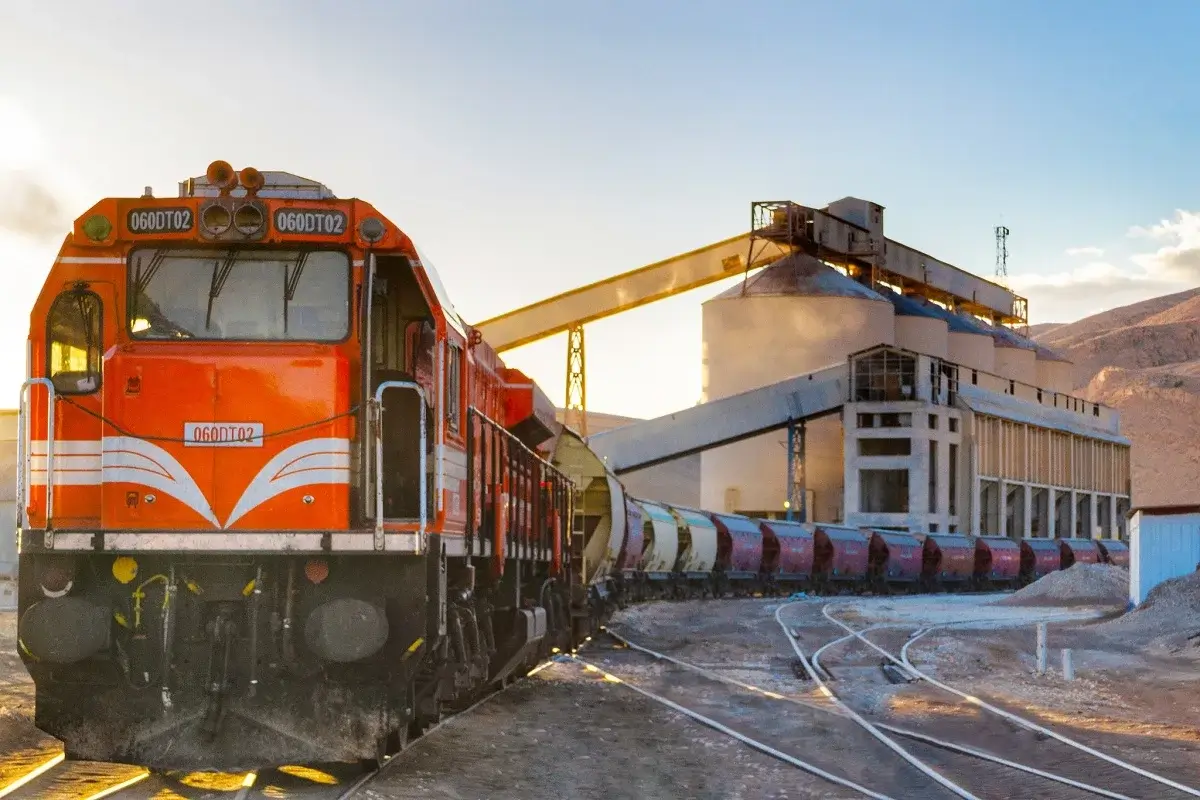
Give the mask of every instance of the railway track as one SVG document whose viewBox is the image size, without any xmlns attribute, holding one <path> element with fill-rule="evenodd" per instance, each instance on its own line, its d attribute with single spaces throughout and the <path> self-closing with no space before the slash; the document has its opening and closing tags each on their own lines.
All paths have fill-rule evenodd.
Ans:
<svg viewBox="0 0 1200 800">
<path fill-rule="evenodd" d="M 348 764 L 321 764 L 289 766 L 246 773 L 162 772 L 124 764 L 66 760 L 60 753 L 39 763 L 29 771 L 0 788 L 0 800 L 152 800 L 165 797 L 190 800 L 279 800 L 286 798 L 297 800 L 354 800 L 360 797 L 409 753 L 445 727 L 455 724 L 518 682 L 513 680 L 503 687 L 495 689 L 467 708 L 446 717 L 414 739 L 377 769 L 364 772 L 361 766 Z M 527 678 L 554 662 L 545 661 L 527 673 Z"/>
<path fill-rule="evenodd" d="M 925 724 L 900 726 L 871 721 L 859 710 L 852 681 L 832 681 L 817 659 L 807 657 L 796 634 L 782 620 L 786 604 L 777 610 L 776 620 L 816 690 L 803 697 L 722 674 L 736 664 L 701 666 L 643 646 L 613 631 L 607 632 L 621 649 L 591 655 L 587 661 L 574 657 L 581 665 L 761 751 L 862 797 L 942 797 L 1071 800 L 1100 797 L 1124 800 L 1191 796 L 1196 790 L 1101 753 L 1099 769 L 1089 747 L 1079 762 L 1049 750 L 1030 756 L 1049 734 L 1022 728 L 1009 718 L 986 722 L 982 728 L 976 719 L 950 736 Z M 829 638 L 818 650 L 827 655 L 861 636 L 885 636 L 904 645 L 903 654 L 890 654 L 899 669 L 905 669 L 913 624 L 878 625 L 858 632 L 829 615 L 832 604 L 823 609 L 826 622 L 846 633 Z M 653 676 L 633 677 L 637 670 L 632 654 L 674 667 Z M 698 690 L 696 679 L 733 686 L 722 703 Z M 842 735 L 855 759 L 830 758 L 829 737 Z M 874 754 L 886 747 L 903 767 L 885 766 Z M 1020 755 L 1011 755 L 1014 736 L 1026 735 Z M 842 720 L 840 729 L 816 719 L 833 717 Z M 853 769 L 856 762 L 873 764 L 869 773 Z M 972 708 L 982 701 L 960 692 Z M 885 648 L 869 639 L 871 651 L 886 652 Z M 783 719 L 792 734 L 771 722 Z M 879 673 L 878 658 L 866 669 Z M 779 706 L 786 703 L 789 710 L 781 715 Z M 682 674 L 694 676 L 691 682 L 683 681 Z"/>
<path fill-rule="evenodd" d="M 832 655 L 849 644 L 865 646 L 875 662 L 865 672 L 879 674 L 879 655 L 893 671 L 894 679 L 913 681 L 929 702 L 959 706 L 959 714 L 935 727 L 928 723 L 911 723 L 905 728 L 877 723 L 880 729 L 910 741 L 927 762 L 968 790 L 972 787 L 983 796 L 1020 800 L 1031 796 L 1067 800 L 1097 796 L 1113 798 L 1149 798 L 1200 797 L 1200 790 L 1120 759 L 937 680 L 914 666 L 908 655 L 910 647 L 931 631 L 989 621 L 981 619 L 923 627 L 909 623 L 883 624 L 857 630 L 837 617 L 836 610 L 840 603 L 830 603 L 821 608 L 822 619 L 842 634 L 827 640 L 807 659 L 800 643 L 801 632 L 792 628 L 782 619 L 789 603 L 777 608 L 776 620 L 812 679 L 847 705 L 858 705 L 863 686 L 853 667 L 842 671 L 850 679 L 833 681 L 827 664 Z M 951 750 L 945 738 L 954 738 L 955 744 L 974 743 L 969 752 Z M 982 764 L 978 754 L 989 751 L 993 757 Z M 996 751 L 1011 753 L 1015 748 L 1020 753 L 1004 759 Z M 1013 769 L 1025 773 L 1015 783 Z M 885 638 L 891 647 L 879 644 Z"/>
</svg>

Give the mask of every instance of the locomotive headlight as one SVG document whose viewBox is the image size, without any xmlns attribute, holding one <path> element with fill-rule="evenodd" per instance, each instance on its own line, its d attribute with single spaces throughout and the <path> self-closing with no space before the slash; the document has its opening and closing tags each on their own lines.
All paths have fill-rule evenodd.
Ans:
<svg viewBox="0 0 1200 800">
<path fill-rule="evenodd" d="M 265 216 L 261 208 L 256 204 L 247 203 L 238 207 L 233 216 L 233 226 L 242 234 L 248 236 L 261 232 L 265 225 Z"/>
<path fill-rule="evenodd" d="M 374 243 L 380 241 L 383 237 L 386 231 L 385 227 L 382 221 L 374 217 L 368 217 L 361 222 L 358 227 L 358 231 L 362 239 L 370 243 Z"/>
<path fill-rule="evenodd" d="M 44 595 L 51 598 L 62 597 L 69 593 L 73 585 L 75 574 L 75 565 L 73 560 L 60 557 L 51 557 L 45 560 L 40 561 L 37 568 L 38 583 Z"/>
<path fill-rule="evenodd" d="M 228 208 L 215 203 L 202 210 L 200 217 L 200 223 L 205 232 L 211 235 L 219 235 L 227 232 L 233 223 L 233 216 Z"/>
</svg>

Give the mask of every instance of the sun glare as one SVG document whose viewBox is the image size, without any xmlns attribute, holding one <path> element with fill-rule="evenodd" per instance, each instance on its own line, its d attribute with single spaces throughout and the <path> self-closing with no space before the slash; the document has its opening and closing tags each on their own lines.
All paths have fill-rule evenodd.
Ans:
<svg viewBox="0 0 1200 800">
<path fill-rule="evenodd" d="M 43 139 L 34 118 L 12 99 L 0 96 L 0 169 L 26 169 L 39 164 L 44 153 Z"/>
</svg>

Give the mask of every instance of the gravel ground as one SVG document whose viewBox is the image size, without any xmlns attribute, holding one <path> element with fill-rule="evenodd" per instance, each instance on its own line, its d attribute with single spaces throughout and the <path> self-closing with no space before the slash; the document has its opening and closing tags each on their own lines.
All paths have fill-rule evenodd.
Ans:
<svg viewBox="0 0 1200 800">
<path fill-rule="evenodd" d="M 1125 615 L 1096 627 L 1098 631 L 1117 641 L 1132 645 L 1148 644 L 1155 649 L 1171 651 L 1185 657 L 1200 659 L 1200 571 L 1161 583 L 1151 590 L 1143 603 Z"/>
<path fill-rule="evenodd" d="M 379 800 L 462 798 L 497 800 L 570 797 L 581 800 L 627 798 L 825 799 L 859 797 L 761 754 L 571 663 L 556 663 L 417 744 L 371 786 L 363 797 Z M 579 656 L 591 658 L 586 647 Z"/>
<path fill-rule="evenodd" d="M 1094 596 L 1095 581 L 1080 581 L 1074 594 L 1043 585 L 1043 593 L 1061 593 L 1063 606 L 997 604 L 1005 595 L 948 595 L 867 598 L 839 601 L 838 616 L 858 629 L 874 624 L 894 625 L 871 633 L 872 640 L 896 652 L 916 627 L 974 619 L 973 625 L 932 632 L 910 648 L 914 662 L 932 675 L 1111 753 L 1188 783 L 1200 774 L 1200 673 L 1190 651 L 1200 648 L 1148 649 L 1138 642 L 1165 637 L 1199 606 L 1200 577 L 1164 588 L 1137 611 L 1098 625 L 1096 620 L 1115 611 L 1079 603 Z M 364 796 L 371 798 L 579 798 L 774 798 L 828 800 L 858 795 L 751 749 L 572 663 L 556 663 L 420 742 L 396 760 Z M 740 731 L 862 783 L 882 775 L 886 785 L 869 784 L 895 797 L 938 798 L 907 766 L 841 718 L 719 684 L 620 647 L 602 635 L 579 654 L 623 678 L 714 717 Z M 637 643 L 776 693 L 828 707 L 810 683 L 796 679 L 794 657 L 773 618 L 778 599 L 648 603 L 628 608 L 613 618 L 612 629 Z M 1045 766 L 1105 775 L 1033 736 L 1017 737 L 929 686 L 887 683 L 879 669 L 880 656 L 858 644 L 831 649 L 823 658 L 858 711 L 896 724 L 998 750 L 1021 760 L 1049 759 Z M 55 742 L 32 728 L 32 686 L 16 654 L 14 615 L 0 616 L 0 786 L 58 751 Z M 914 742 L 905 746 L 947 771 L 1001 788 L 984 796 L 1067 798 L 1071 794 L 1025 784 Z M 788 607 L 787 624 L 799 628 L 806 653 L 845 633 L 820 615 L 829 598 L 813 598 Z M 1050 625 L 1050 673 L 1037 676 L 1034 661 L 1034 621 L 1064 619 Z M 1067 683 L 1056 670 L 1060 649 L 1073 648 L 1077 679 Z M 1136 797 L 1171 797 L 1151 787 L 1125 790 Z"/>
<path fill-rule="evenodd" d="M 26 670 L 17 653 L 15 612 L 2 612 L 0 616 L 0 755 L 0 787 L 27 773 L 61 751 L 61 746 L 56 740 L 40 732 L 33 726 L 34 688 Z"/>
<path fill-rule="evenodd" d="M 1078 563 L 1065 570 L 1050 573 L 999 602 L 1002 605 L 1031 606 L 1070 606 L 1081 605 L 1126 607 L 1129 594 L 1129 574 L 1127 569 L 1107 564 Z"/>
</svg>

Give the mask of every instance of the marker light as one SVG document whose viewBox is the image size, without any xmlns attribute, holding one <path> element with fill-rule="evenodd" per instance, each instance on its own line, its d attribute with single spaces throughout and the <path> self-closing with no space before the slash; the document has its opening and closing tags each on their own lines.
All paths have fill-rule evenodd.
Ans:
<svg viewBox="0 0 1200 800">
<path fill-rule="evenodd" d="M 374 217 L 368 217 L 361 222 L 358 227 L 359 234 L 366 242 L 373 243 L 380 241 L 383 237 L 386 231 L 385 227 L 382 221 Z"/>
<path fill-rule="evenodd" d="M 323 559 L 309 559 L 305 566 L 305 574 L 307 579 L 314 584 L 319 584 L 325 580 L 329 574 L 329 566 Z"/>
<path fill-rule="evenodd" d="M 219 160 L 211 163 L 206 172 L 206 177 L 211 184 L 221 190 L 221 196 L 228 195 L 232 189 L 238 185 L 238 178 L 237 174 L 228 162 Z"/>
<path fill-rule="evenodd" d="M 203 210 L 200 216 L 201 225 L 207 232 L 213 235 L 218 235 L 227 231 L 233 222 L 233 218 L 229 209 L 214 203 Z"/>
<path fill-rule="evenodd" d="M 246 190 L 247 196 L 254 197 L 265 185 L 265 178 L 260 171 L 252 167 L 246 167 L 241 170 L 239 174 L 239 179 L 241 184 Z"/>
<path fill-rule="evenodd" d="M 117 581 L 122 584 L 128 584 L 136 577 L 138 570 L 138 565 L 134 558 L 127 556 L 120 556 L 113 561 L 112 568 L 112 574 Z"/>
<path fill-rule="evenodd" d="M 84 233 L 90 240 L 99 242 L 106 240 L 112 231 L 112 224 L 104 215 L 96 214 L 88 218 L 83 224 L 82 229 Z"/>
<path fill-rule="evenodd" d="M 265 217 L 261 208 L 257 204 L 247 203 L 237 208 L 233 216 L 233 226 L 241 233 L 248 236 L 261 231 L 265 224 Z"/>
</svg>

